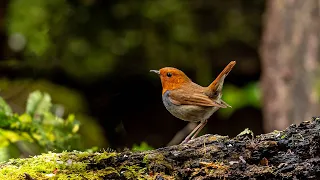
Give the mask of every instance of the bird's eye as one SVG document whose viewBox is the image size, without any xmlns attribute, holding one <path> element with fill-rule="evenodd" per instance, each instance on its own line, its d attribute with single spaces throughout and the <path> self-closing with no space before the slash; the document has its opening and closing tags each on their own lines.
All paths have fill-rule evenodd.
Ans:
<svg viewBox="0 0 320 180">
<path fill-rule="evenodd" d="M 169 71 L 167 74 L 167 77 L 171 77 L 172 75 Z"/>
</svg>

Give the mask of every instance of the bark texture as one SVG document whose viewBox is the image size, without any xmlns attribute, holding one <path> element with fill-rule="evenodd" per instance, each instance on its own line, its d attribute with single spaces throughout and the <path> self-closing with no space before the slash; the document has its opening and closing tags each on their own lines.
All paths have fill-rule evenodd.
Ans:
<svg viewBox="0 0 320 180">
<path fill-rule="evenodd" d="M 112 152 L 94 153 L 69 152 L 67 153 L 42 155 L 24 160 L 19 159 L 10 161 L 9 163 L 0 164 L 0 172 L 6 173 L 0 177 L 7 179 L 14 177 L 19 173 L 26 179 L 48 179 L 48 172 L 50 177 L 54 179 L 123 179 L 156 179 L 160 180 L 169 179 L 208 179 L 257 180 L 261 179 L 265 180 L 282 179 L 320 179 L 320 119 L 304 122 L 299 125 L 292 125 L 283 131 L 275 131 L 271 133 L 256 136 L 249 130 L 244 131 L 234 138 L 230 139 L 228 137 L 216 135 L 205 135 L 195 139 L 186 144 L 171 146 L 149 151 L 139 152 L 133 152 L 127 151 L 119 153 Z M 42 167 L 36 167 L 40 164 L 44 164 Z"/>
<path fill-rule="evenodd" d="M 311 116 L 316 116 L 319 111 L 319 77 L 319 66 L 320 16 L 320 0 L 310 0 L 306 1 L 298 0 L 289 0 L 281 1 L 266 1 L 267 5 L 261 50 L 262 66 L 262 81 L 264 125 L 265 131 L 269 132 L 275 129 L 281 130 L 293 123 L 299 123 Z"/>
</svg>

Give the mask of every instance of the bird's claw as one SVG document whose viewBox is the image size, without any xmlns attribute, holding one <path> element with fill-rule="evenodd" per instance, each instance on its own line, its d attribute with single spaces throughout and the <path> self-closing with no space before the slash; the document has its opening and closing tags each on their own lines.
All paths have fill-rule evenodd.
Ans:
<svg viewBox="0 0 320 180">
<path fill-rule="evenodd" d="M 190 138 L 187 138 L 183 140 L 180 144 L 181 146 L 181 144 L 185 144 L 185 143 L 189 142 Z"/>
</svg>

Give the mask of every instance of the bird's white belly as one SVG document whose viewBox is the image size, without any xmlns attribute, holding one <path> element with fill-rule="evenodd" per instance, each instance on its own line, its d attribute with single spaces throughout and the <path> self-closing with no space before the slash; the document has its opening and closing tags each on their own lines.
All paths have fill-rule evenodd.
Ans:
<svg viewBox="0 0 320 180">
<path fill-rule="evenodd" d="M 185 121 L 196 122 L 203 121 L 209 119 L 212 114 L 220 108 L 218 107 L 208 107 L 204 106 L 186 105 L 176 105 L 171 102 L 168 95 L 169 95 L 169 92 L 165 92 L 162 97 L 164 105 L 169 112 L 176 117 L 180 119 Z"/>
</svg>

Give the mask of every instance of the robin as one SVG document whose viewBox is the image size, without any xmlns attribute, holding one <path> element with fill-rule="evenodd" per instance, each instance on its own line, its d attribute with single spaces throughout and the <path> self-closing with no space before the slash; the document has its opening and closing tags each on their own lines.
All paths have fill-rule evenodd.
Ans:
<svg viewBox="0 0 320 180">
<path fill-rule="evenodd" d="M 170 67 L 165 67 L 158 70 L 150 70 L 150 72 L 157 73 L 160 77 L 162 85 L 162 97 L 163 103 L 166 109 L 174 116 L 182 120 L 192 122 L 200 122 L 200 124 L 186 137 L 182 143 L 187 143 L 190 139 L 194 139 L 201 130 L 206 124 L 210 116 L 220 108 L 232 107 L 221 99 L 222 95 L 222 91 L 224 80 L 225 78 L 232 69 L 236 63 L 236 61 L 231 61 L 211 84 L 207 87 L 203 87 L 193 82 L 185 73 L 180 70 L 176 68 Z"/>
</svg>

